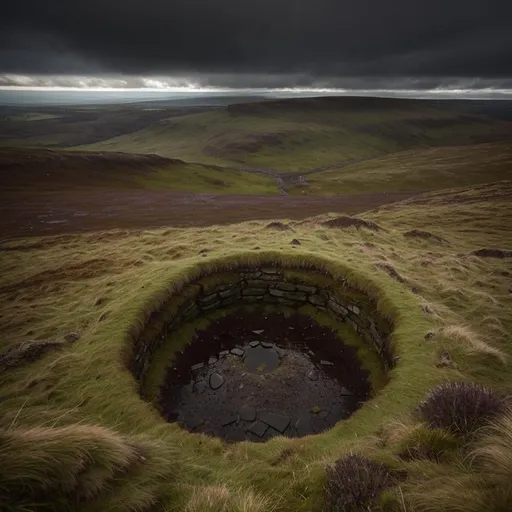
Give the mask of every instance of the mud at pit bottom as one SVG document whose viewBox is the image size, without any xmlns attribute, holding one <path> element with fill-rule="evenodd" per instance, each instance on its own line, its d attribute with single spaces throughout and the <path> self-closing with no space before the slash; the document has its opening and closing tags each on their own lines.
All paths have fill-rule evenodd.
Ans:
<svg viewBox="0 0 512 512">
<path fill-rule="evenodd" d="M 331 327 L 321 326 L 311 317 L 296 313 L 290 315 L 278 310 L 270 312 L 262 308 L 249 310 L 242 308 L 213 321 L 204 330 L 198 330 L 192 340 L 183 351 L 176 354 L 160 390 L 159 407 L 167 422 L 177 422 L 185 429 L 218 437 L 230 442 L 243 441 L 265 441 L 275 436 L 299 437 L 319 433 L 332 427 L 340 420 L 349 417 L 368 397 L 371 391 L 368 381 L 368 371 L 361 369 L 356 347 L 345 344 Z"/>
</svg>

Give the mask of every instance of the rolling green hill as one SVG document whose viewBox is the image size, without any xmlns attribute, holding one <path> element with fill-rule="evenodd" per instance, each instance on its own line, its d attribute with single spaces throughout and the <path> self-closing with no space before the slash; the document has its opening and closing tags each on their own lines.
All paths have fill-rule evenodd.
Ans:
<svg viewBox="0 0 512 512">
<path fill-rule="evenodd" d="M 85 150 L 117 151 L 141 153 L 153 153 L 186 161 L 229 166 L 241 165 L 274 169 L 279 172 L 300 172 L 346 160 L 370 158 L 416 147 L 429 147 L 502 141 L 512 139 L 512 124 L 477 115 L 472 115 L 445 109 L 437 109 L 422 101 L 373 98 L 313 98 L 232 105 L 211 111 L 164 119 L 135 132 L 81 147 Z"/>
<path fill-rule="evenodd" d="M 233 169 L 210 166 L 202 164 L 190 164 L 177 159 L 170 159 L 152 155 L 116 153 L 95 153 L 75 151 L 62 151 L 42 149 L 0 149 L 0 175 L 3 191 L 15 191 L 74 190 L 88 188 L 128 189 L 133 188 L 174 190 L 197 193 L 236 194 L 275 194 L 279 192 L 275 180 L 268 176 L 242 172 Z"/>
<path fill-rule="evenodd" d="M 367 192 L 411 191 L 420 190 L 434 190 L 451 187 L 456 184 L 462 186 L 489 182 L 512 178 L 512 142 L 488 143 L 467 146 L 455 146 L 412 149 L 398 152 L 375 159 L 370 159 L 345 166 L 307 175 L 307 185 L 297 185 L 288 188 L 288 193 L 315 195 L 334 195 Z"/>
</svg>

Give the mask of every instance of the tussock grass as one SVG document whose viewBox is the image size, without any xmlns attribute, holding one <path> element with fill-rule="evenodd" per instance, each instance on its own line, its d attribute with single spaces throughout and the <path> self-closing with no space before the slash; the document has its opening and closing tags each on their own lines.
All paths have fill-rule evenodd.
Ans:
<svg viewBox="0 0 512 512">
<path fill-rule="evenodd" d="M 420 416 L 432 428 L 445 428 L 456 435 L 467 436 L 473 434 L 488 421 L 501 414 L 505 408 L 505 401 L 494 391 L 481 385 L 465 382 L 446 382 L 433 389 L 419 407 Z"/>
<path fill-rule="evenodd" d="M 326 505 L 325 510 L 335 512 L 356 512 L 368 510 L 372 503 L 383 490 L 396 484 L 398 480 L 386 466 L 356 453 L 352 453 L 341 458 L 333 465 L 327 468 Z"/>
<path fill-rule="evenodd" d="M 467 348 L 470 352 L 473 351 L 491 355 L 495 357 L 502 362 L 505 363 L 507 359 L 505 354 L 500 350 L 492 346 L 488 343 L 468 326 L 466 325 L 448 325 L 442 329 L 442 334 L 447 338 Z"/>
<path fill-rule="evenodd" d="M 239 489 L 234 491 L 230 490 L 226 485 L 212 485 L 208 486 L 199 486 L 194 489 L 185 509 L 186 512 L 273 512 L 280 505 L 278 497 L 259 495 L 250 490 Z"/>
<path fill-rule="evenodd" d="M 489 426 L 479 432 L 479 436 L 469 448 L 469 453 L 451 465 L 434 465 L 420 464 L 410 467 L 410 481 L 404 485 L 404 493 L 407 509 L 419 512 L 435 512 L 439 511 L 454 512 L 504 512 L 512 509 L 512 488 L 511 484 L 512 460 L 512 418 L 510 412 L 507 412 Z"/>
<path fill-rule="evenodd" d="M 414 439 L 413 411 L 431 388 L 448 379 L 470 380 L 503 392 L 510 388 L 512 370 L 508 362 L 512 353 L 512 296 L 509 292 L 512 261 L 466 255 L 477 247 L 512 246 L 510 227 L 512 216 L 509 183 L 422 197 L 366 214 L 364 219 L 380 224 L 382 231 L 319 228 L 331 215 L 299 222 L 275 219 L 293 229 L 302 246 L 290 248 L 290 233 L 266 229 L 267 221 L 205 228 L 116 231 L 8 241 L 0 243 L 0 345 L 2 350 L 28 340 L 60 340 L 75 331 L 81 339 L 36 361 L 13 368 L 0 375 L 0 426 L 3 441 L 0 450 L 10 447 L 9 459 L 20 464 L 3 475 L 2 490 L 22 485 L 25 463 L 32 472 L 31 453 L 49 467 L 35 472 L 33 491 L 25 487 L 10 510 L 34 509 L 31 499 L 54 510 L 148 510 L 159 505 L 162 510 L 185 510 L 190 503 L 200 508 L 209 494 L 228 510 L 244 510 L 243 503 L 279 511 L 319 511 L 323 502 L 324 468 L 354 450 L 377 461 L 390 462 L 407 471 L 407 480 L 400 484 L 406 510 L 464 510 L 470 496 L 472 510 L 485 510 L 486 486 L 501 485 L 498 475 L 484 483 L 477 462 L 469 468 L 455 456 L 406 460 L 396 457 L 405 438 Z M 394 324 L 391 346 L 398 359 L 387 386 L 348 419 L 327 432 L 302 439 L 276 438 L 265 444 L 240 443 L 229 446 L 215 439 L 189 433 L 162 420 L 152 405 L 139 398 L 137 384 L 128 370 L 133 343 L 152 313 L 198 275 L 264 262 L 322 270 L 373 297 L 377 306 Z M 449 241 L 448 245 L 402 235 L 412 229 L 430 231 L 435 224 L 435 234 Z M 408 281 L 401 284 L 373 266 L 377 263 L 389 264 Z M 436 367 L 440 350 L 449 350 L 457 369 Z M 24 432 L 48 431 L 52 442 L 26 441 Z M 379 435 L 399 422 L 412 426 L 399 437 Z M 63 484 L 52 495 L 44 490 L 46 474 L 53 490 L 62 477 Z M 441 438 L 427 439 L 419 445 L 436 446 Z M 212 491 L 216 487 L 229 489 L 225 504 L 222 491 Z M 142 445 L 144 462 L 136 458 Z M 88 508 L 75 500 L 82 495 Z M 451 492 L 453 505 L 446 505 Z"/>
<path fill-rule="evenodd" d="M 64 427 L 50 427 L 16 428 L 0 431 L 0 459 L 2 463 L 0 474 L 0 487 L 2 494 L 10 497 L 13 502 L 21 498 L 26 507 L 34 506 L 39 509 L 67 510 L 66 501 L 89 501 L 102 491 L 116 475 L 123 472 L 133 465 L 141 463 L 145 460 L 142 450 L 131 444 L 114 432 L 103 427 L 82 425 L 77 424 Z"/>
<path fill-rule="evenodd" d="M 406 433 L 406 437 L 399 443 L 398 456 L 404 460 L 427 459 L 435 461 L 441 461 L 453 455 L 460 446 L 460 441 L 452 434 L 446 430 L 438 428 L 427 428 L 423 423 L 410 428 Z"/>
<path fill-rule="evenodd" d="M 503 495 L 499 498 L 504 500 L 508 507 L 512 509 L 512 488 L 511 484 L 512 472 L 512 412 L 509 411 L 498 419 L 488 428 L 471 453 L 470 456 L 473 466 L 485 477 L 487 481 L 494 489 L 495 493 Z"/>
</svg>

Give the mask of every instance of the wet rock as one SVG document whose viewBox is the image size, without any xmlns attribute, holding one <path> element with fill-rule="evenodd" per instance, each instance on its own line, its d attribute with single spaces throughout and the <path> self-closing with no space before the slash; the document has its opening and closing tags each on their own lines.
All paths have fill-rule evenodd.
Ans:
<svg viewBox="0 0 512 512">
<path fill-rule="evenodd" d="M 250 347 L 254 348 L 259 346 L 260 342 L 258 341 L 252 341 L 249 343 Z"/>
<path fill-rule="evenodd" d="M 199 309 L 195 303 L 193 303 L 188 307 L 183 310 L 181 314 L 183 315 L 183 319 L 186 320 L 194 318 L 199 314 Z"/>
<path fill-rule="evenodd" d="M 296 288 L 298 291 L 302 291 L 308 293 L 313 294 L 317 292 L 317 288 L 313 286 L 298 284 L 297 283 Z"/>
<path fill-rule="evenodd" d="M 212 309 L 218 309 L 216 308 L 220 307 L 221 303 L 222 302 L 218 301 L 216 302 L 215 302 L 206 306 L 203 306 L 203 310 L 206 311 L 208 311 Z"/>
<path fill-rule="evenodd" d="M 296 246 L 300 246 L 301 244 L 301 242 L 297 239 L 293 239 L 290 243 L 291 245 Z"/>
<path fill-rule="evenodd" d="M 207 381 L 199 381 L 193 384 L 193 391 L 199 394 L 201 394 L 205 392 L 208 386 L 206 382 Z"/>
<path fill-rule="evenodd" d="M 277 284 L 277 288 L 278 290 L 289 291 L 295 291 L 297 286 L 291 283 L 290 283 L 282 282 L 284 283 L 279 283 Z"/>
<path fill-rule="evenodd" d="M 303 436 L 309 435 L 313 433 L 313 428 L 312 428 L 310 415 L 309 413 L 305 413 L 300 415 L 294 425 L 298 436 L 302 437 Z"/>
<path fill-rule="evenodd" d="M 265 412 L 259 414 L 260 421 L 264 423 L 278 431 L 282 434 L 287 429 L 291 421 L 291 419 L 287 416 Z"/>
<path fill-rule="evenodd" d="M 249 288 L 253 288 L 266 289 L 269 283 L 261 280 L 248 280 L 247 283 L 247 287 Z"/>
<path fill-rule="evenodd" d="M 280 273 L 280 270 L 275 268 L 267 267 L 266 268 L 262 268 L 261 271 L 265 274 L 273 275 L 276 274 Z"/>
<path fill-rule="evenodd" d="M 80 339 L 80 334 L 79 334 L 75 332 L 70 332 L 72 333 L 68 333 L 64 338 L 66 342 L 72 343 Z"/>
<path fill-rule="evenodd" d="M 347 309 L 352 312 L 356 315 L 359 315 L 361 311 L 359 307 L 355 305 L 350 305 L 346 307 L 348 308 Z"/>
<path fill-rule="evenodd" d="M 256 330 L 252 331 L 252 332 L 257 335 L 261 335 L 264 331 L 265 330 Z"/>
<path fill-rule="evenodd" d="M 256 420 L 257 413 L 255 407 L 249 405 L 245 405 L 240 409 L 239 414 L 241 420 L 249 422 L 252 422 Z"/>
<path fill-rule="evenodd" d="M 219 357 L 224 357 L 230 354 L 229 350 L 224 350 L 219 352 Z"/>
<path fill-rule="evenodd" d="M 284 298 L 285 295 L 287 293 L 281 290 L 274 289 L 270 289 L 269 292 L 270 295 L 274 297 L 283 298 Z"/>
<path fill-rule="evenodd" d="M 218 301 L 218 297 L 216 293 L 213 294 L 205 296 L 203 296 L 199 301 L 202 306 L 207 306 L 214 303 Z"/>
<path fill-rule="evenodd" d="M 319 377 L 318 373 L 316 370 L 312 370 L 308 373 L 307 377 L 312 381 L 317 381 Z"/>
<path fill-rule="evenodd" d="M 258 271 L 248 271 L 242 274 L 242 276 L 243 278 L 248 279 L 256 279 L 260 277 L 262 273 Z"/>
<path fill-rule="evenodd" d="M 334 366 L 334 363 L 330 361 L 325 360 L 321 360 L 320 363 L 321 365 L 328 366 Z"/>
<path fill-rule="evenodd" d="M 262 437 L 268 429 L 268 425 L 260 421 L 256 421 L 248 427 L 247 431 L 250 432 L 259 437 Z"/>
<path fill-rule="evenodd" d="M 233 288 L 235 289 L 230 289 L 219 292 L 218 294 L 221 299 L 227 299 L 236 297 L 240 297 L 241 293 L 241 289 L 239 288 Z"/>
<path fill-rule="evenodd" d="M 211 389 L 215 390 L 219 388 L 223 385 L 225 381 L 223 377 L 219 374 L 217 373 L 213 373 L 210 377 L 209 382 Z"/>
<path fill-rule="evenodd" d="M 246 289 L 242 290 L 242 296 L 263 296 L 264 294 L 264 289 L 260 288 L 244 288 Z"/>
<path fill-rule="evenodd" d="M 230 414 L 228 414 L 222 421 L 222 425 L 223 427 L 228 426 L 238 421 L 238 416 Z"/>
<path fill-rule="evenodd" d="M 325 306 L 326 302 L 326 301 L 322 296 L 318 295 L 311 295 L 308 300 L 309 300 L 309 302 L 315 305 L 321 306 Z"/>
<path fill-rule="evenodd" d="M 245 352 L 246 351 L 240 348 L 236 347 L 230 351 L 232 355 L 238 356 L 240 357 L 244 355 Z"/>
<path fill-rule="evenodd" d="M 203 368 L 204 367 L 204 363 L 202 362 L 200 363 L 198 363 L 191 366 L 191 371 L 197 371 Z"/>
<path fill-rule="evenodd" d="M 307 296 L 305 292 L 301 292 L 297 291 L 291 292 L 285 292 L 284 296 L 283 297 L 288 300 L 291 301 L 295 301 L 306 302 L 307 300 Z"/>
<path fill-rule="evenodd" d="M 208 361 L 208 365 L 210 365 L 211 366 L 216 364 L 218 360 L 217 357 L 210 357 Z"/>
<path fill-rule="evenodd" d="M 327 305 L 330 310 L 337 314 L 341 316 L 345 316 L 348 314 L 348 310 L 333 300 L 332 299 L 328 301 Z"/>
<path fill-rule="evenodd" d="M 270 342 L 261 342 L 261 345 L 265 348 L 273 348 L 274 346 L 274 344 Z"/>
<path fill-rule="evenodd" d="M 385 341 L 383 339 L 377 330 L 375 324 L 372 322 L 370 326 L 370 334 L 373 340 L 377 345 L 381 349 Z"/>
<path fill-rule="evenodd" d="M 342 387 L 342 389 L 340 391 L 340 395 L 343 396 L 351 396 L 354 394 L 351 391 L 344 387 Z"/>
</svg>

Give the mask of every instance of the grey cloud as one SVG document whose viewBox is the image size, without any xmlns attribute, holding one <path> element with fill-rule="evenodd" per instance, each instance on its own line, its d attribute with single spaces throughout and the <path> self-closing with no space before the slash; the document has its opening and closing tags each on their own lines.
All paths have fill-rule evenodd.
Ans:
<svg viewBox="0 0 512 512">
<path fill-rule="evenodd" d="M 217 82 L 222 77 L 225 87 L 234 82 L 257 87 L 267 84 L 305 86 L 314 83 L 343 83 L 352 79 L 377 80 L 431 80 L 437 83 L 465 78 L 496 79 L 500 80 L 512 77 L 512 31 L 509 26 L 512 8 L 507 0 L 387 0 L 236 0 L 98 0 L 80 1 L 58 0 L 27 0 L 6 4 L 0 20 L 0 72 L 15 74 L 127 75 L 200 77 L 205 82 Z"/>
</svg>

